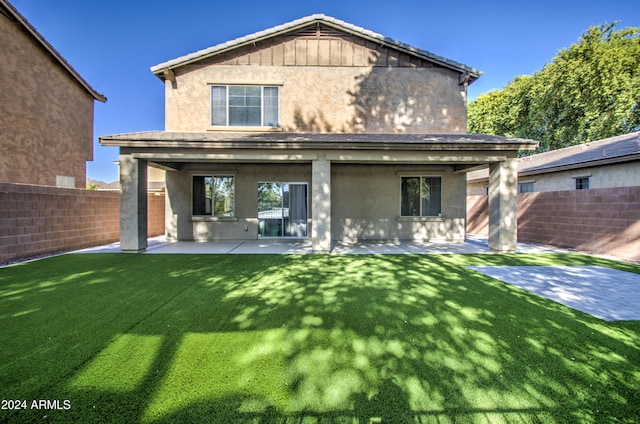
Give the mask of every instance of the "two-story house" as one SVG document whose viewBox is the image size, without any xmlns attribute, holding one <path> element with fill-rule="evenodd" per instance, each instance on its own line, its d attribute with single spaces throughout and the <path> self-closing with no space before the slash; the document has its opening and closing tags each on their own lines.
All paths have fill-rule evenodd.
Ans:
<svg viewBox="0 0 640 424">
<path fill-rule="evenodd" d="M 121 248 L 128 251 L 146 249 L 146 166 L 166 169 L 167 238 L 178 240 L 233 240 L 267 238 L 310 238 L 315 252 L 329 252 L 332 241 L 383 240 L 436 240 L 459 241 L 465 240 L 466 172 L 474 167 L 490 165 L 491 219 L 490 248 L 500 251 L 514 251 L 516 244 L 516 159 L 518 149 L 535 149 L 536 141 L 491 136 L 466 134 L 467 86 L 481 75 L 478 70 L 325 15 L 313 15 L 215 46 L 154 66 L 151 71 L 164 82 L 166 93 L 166 130 L 106 136 L 100 138 L 102 145 L 120 146 L 121 194 Z"/>
<path fill-rule="evenodd" d="M 89 85 L 80 75 L 7 0 L 0 1 L 0 182 L 86 188 L 86 162 L 93 160 L 93 135 L 94 101 L 106 102 L 106 98 Z"/>
</svg>

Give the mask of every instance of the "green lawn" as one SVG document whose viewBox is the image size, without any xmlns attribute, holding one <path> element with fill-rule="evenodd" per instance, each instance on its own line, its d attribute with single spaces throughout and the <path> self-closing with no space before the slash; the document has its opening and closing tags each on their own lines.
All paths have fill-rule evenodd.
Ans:
<svg viewBox="0 0 640 424">
<path fill-rule="evenodd" d="M 640 414 L 640 322 L 607 323 L 467 269 L 467 265 L 600 265 L 640 273 L 639 266 L 578 255 L 168 255 L 98 254 L 61 256 L 0 269 L 0 390 L 4 408 L 13 400 L 27 401 L 28 410 L 0 410 L 0 422 L 119 422 L 306 423 L 591 422 L 636 422 Z M 31 409 L 33 400 L 50 400 L 49 409 Z"/>
</svg>

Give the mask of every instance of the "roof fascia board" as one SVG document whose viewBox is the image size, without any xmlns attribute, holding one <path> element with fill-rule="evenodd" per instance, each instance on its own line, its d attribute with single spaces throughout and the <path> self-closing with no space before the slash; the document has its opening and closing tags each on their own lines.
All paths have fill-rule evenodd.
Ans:
<svg viewBox="0 0 640 424">
<path fill-rule="evenodd" d="M 128 148 L 178 148 L 201 149 L 264 149 L 277 150 L 281 149 L 318 150 L 372 150 L 395 151 L 419 151 L 460 152 L 465 151 L 502 152 L 514 152 L 514 158 L 516 153 L 523 145 L 512 143 L 505 144 L 501 143 L 492 144 L 460 143 L 447 144 L 387 142 L 383 143 L 347 142 L 338 143 L 311 141 L 266 141 L 256 142 L 237 140 L 239 141 L 192 141 L 176 140 L 172 141 L 164 140 L 126 140 L 118 138 L 100 137 L 100 145 Z"/>
<path fill-rule="evenodd" d="M 102 102 L 106 102 L 106 97 L 92 88 L 86 80 L 75 70 L 45 38 L 8 2 L 4 0 L 0 0 L 0 6 L 8 12 L 41 46 L 69 73 L 77 80 L 94 99 Z"/>
<path fill-rule="evenodd" d="M 519 176 L 529 176 L 541 174 L 557 172 L 592 167 L 616 164 L 634 161 L 640 161 L 640 153 L 636 153 L 631 155 L 621 156 L 603 159 L 591 161 L 581 162 L 558 166 L 539 168 L 528 170 L 519 171 Z"/>
</svg>

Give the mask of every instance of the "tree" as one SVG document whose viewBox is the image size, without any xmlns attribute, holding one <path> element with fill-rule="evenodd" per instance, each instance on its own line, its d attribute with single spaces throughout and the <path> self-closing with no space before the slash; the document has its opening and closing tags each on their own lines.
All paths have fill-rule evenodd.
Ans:
<svg viewBox="0 0 640 424">
<path fill-rule="evenodd" d="M 640 126 L 640 28 L 629 28 L 616 31 L 615 24 L 590 27 L 577 43 L 560 51 L 555 58 L 532 76 L 517 77 L 502 90 L 494 90 L 479 97 L 469 105 L 469 132 L 483 133 L 536 139 L 541 142 L 538 151 L 546 151 L 639 130 Z"/>
</svg>

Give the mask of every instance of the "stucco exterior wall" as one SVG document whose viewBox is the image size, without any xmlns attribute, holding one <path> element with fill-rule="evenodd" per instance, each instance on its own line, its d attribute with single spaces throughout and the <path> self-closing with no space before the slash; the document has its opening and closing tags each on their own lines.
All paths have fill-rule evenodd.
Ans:
<svg viewBox="0 0 640 424">
<path fill-rule="evenodd" d="M 174 240 L 193 240 L 197 241 L 216 240 L 254 240 L 258 238 L 258 182 L 288 182 L 309 183 L 308 193 L 311 189 L 311 164 L 201 164 L 203 165 L 192 164 L 181 171 L 170 171 L 166 173 L 166 185 L 167 195 L 166 212 L 167 238 Z M 211 217 L 192 217 L 192 179 L 193 175 L 235 175 L 235 217 L 212 218 Z M 309 215 L 311 219 L 311 201 L 308 205 Z"/>
<path fill-rule="evenodd" d="M 366 66 L 304 66 L 233 64 L 185 67 L 176 70 L 175 81 L 166 81 L 166 118 L 165 129 L 169 131 L 202 131 L 213 130 L 210 119 L 210 84 L 242 84 L 275 85 L 280 86 L 280 128 L 285 131 L 296 132 L 387 132 L 430 133 L 465 133 L 467 128 L 466 115 L 466 93 L 464 87 L 458 84 L 459 73 L 443 68 L 433 67 L 400 67 L 378 66 L 374 63 Z"/>
<path fill-rule="evenodd" d="M 640 186 L 640 168 L 638 162 L 629 162 L 618 164 L 595 167 L 582 168 L 578 170 L 573 170 L 535 175 L 530 177 L 526 176 L 520 177 L 520 182 L 534 182 L 534 192 L 540 192 L 567 190 L 571 190 L 575 189 L 575 177 L 589 176 L 589 187 L 592 189 L 636 186 Z"/>
<path fill-rule="evenodd" d="M 629 162 L 601 166 L 580 168 L 580 169 L 546 173 L 529 176 L 519 176 L 519 183 L 534 182 L 534 192 L 560 191 L 569 190 L 575 190 L 575 178 L 589 176 L 589 189 L 611 188 L 620 187 L 640 186 L 640 168 L 638 162 Z M 467 194 L 470 196 L 487 195 L 488 180 L 475 180 L 469 182 L 467 186 Z"/>
<path fill-rule="evenodd" d="M 18 27 L 0 13 L 0 81 L 2 85 L 0 92 L 0 181 L 56 186 L 56 176 L 74 177 L 76 187 L 86 187 L 86 161 L 93 159 L 93 97 L 75 80 L 47 53 Z"/>
<path fill-rule="evenodd" d="M 331 177 L 332 239 L 349 242 L 360 240 L 439 240 L 464 241 L 466 206 L 465 175 L 452 172 L 448 166 L 422 166 L 356 165 L 332 164 Z M 170 239 L 203 241 L 210 240 L 255 240 L 258 236 L 258 207 L 257 188 L 259 182 L 286 182 L 307 183 L 309 197 L 312 190 L 311 164 L 224 164 L 192 165 L 184 170 L 167 172 L 167 195 L 166 212 L 167 234 Z M 236 216 L 231 218 L 192 217 L 192 175 L 236 175 Z M 400 174 L 441 176 L 443 180 L 442 218 L 400 218 Z M 308 234 L 311 234 L 312 203 L 308 201 Z"/>
<path fill-rule="evenodd" d="M 420 166 L 343 165 L 335 163 L 332 167 L 332 239 L 348 242 L 363 240 L 402 240 L 463 241 L 465 232 L 466 198 L 466 175 L 453 173 L 450 166 Z M 424 176 L 442 176 L 442 217 L 400 217 L 401 193 L 401 175 Z"/>
</svg>

